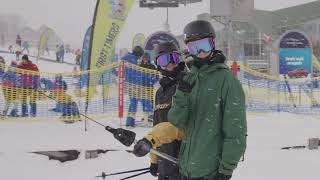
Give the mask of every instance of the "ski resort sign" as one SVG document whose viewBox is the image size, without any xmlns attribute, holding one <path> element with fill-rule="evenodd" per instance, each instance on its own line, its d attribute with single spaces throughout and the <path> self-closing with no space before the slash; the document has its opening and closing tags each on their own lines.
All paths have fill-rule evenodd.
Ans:
<svg viewBox="0 0 320 180">
<path fill-rule="evenodd" d="M 297 31 L 288 31 L 281 37 L 279 47 L 279 70 L 280 74 L 288 75 L 291 77 L 305 77 L 309 74 L 312 74 L 312 53 L 310 40 L 308 38 L 303 32 Z"/>
</svg>

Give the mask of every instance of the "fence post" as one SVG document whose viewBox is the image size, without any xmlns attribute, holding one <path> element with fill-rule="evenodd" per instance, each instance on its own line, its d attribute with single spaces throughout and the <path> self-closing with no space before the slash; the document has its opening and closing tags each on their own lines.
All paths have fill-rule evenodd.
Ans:
<svg viewBox="0 0 320 180">
<path fill-rule="evenodd" d="M 118 80 L 118 116 L 121 122 L 122 117 L 123 119 L 124 111 L 124 82 L 125 74 L 124 67 L 125 69 L 124 65 L 124 61 L 122 59 L 119 63 L 118 78 L 119 82 Z"/>
</svg>

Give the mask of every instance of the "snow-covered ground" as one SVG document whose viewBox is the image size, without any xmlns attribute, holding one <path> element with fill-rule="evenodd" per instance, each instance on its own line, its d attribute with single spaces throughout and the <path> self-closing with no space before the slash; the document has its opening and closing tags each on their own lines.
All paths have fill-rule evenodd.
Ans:
<svg viewBox="0 0 320 180">
<path fill-rule="evenodd" d="M 28 120 L 18 122 L 0 121 L 0 167 L 1 171 L 0 176 L 0 180 L 18 180 L 22 179 L 27 180 L 88 180 L 93 179 L 102 172 L 108 173 L 147 167 L 149 164 L 148 157 L 138 158 L 123 150 L 132 148 L 127 148 L 119 143 L 107 132 L 102 127 L 90 122 L 89 127 L 87 132 L 84 131 L 84 122 L 80 122 L 75 124 L 65 124 L 58 121 L 45 121 L 29 122 Z M 319 137 L 320 133 L 320 120 L 315 117 L 301 116 L 284 113 L 276 114 L 249 114 L 248 119 L 248 147 L 245 156 L 245 161 L 240 163 L 233 176 L 233 180 L 285 180 L 318 179 L 318 168 L 320 165 L 320 150 L 281 150 L 281 147 L 291 145 L 305 145 L 309 137 Z M 33 151 L 56 150 L 66 150 L 69 149 L 76 149 L 81 150 L 80 156 L 77 160 L 61 163 L 55 160 L 50 160 L 45 156 L 28 153 Z M 100 154 L 97 159 L 85 159 L 84 151 L 95 149 L 117 149 L 121 151 L 112 151 L 105 154 Z M 133 128 L 131 130 L 137 133 L 138 138 L 142 137 L 151 129 L 145 128 Z M 119 125 L 118 120 L 100 120 L 100 123 L 116 127 Z M 154 178 L 148 174 L 132 179 L 148 180 Z M 106 178 L 109 179 L 118 179 L 127 176 L 123 175 Z"/>
<path fill-rule="evenodd" d="M 53 61 L 47 60 L 41 60 L 41 59 L 37 61 L 35 57 L 36 55 L 36 50 L 34 49 L 30 49 L 29 59 L 34 63 L 38 65 L 40 72 L 52 73 L 56 73 L 71 72 L 75 66 L 78 66 L 75 63 L 75 55 L 70 53 L 66 54 L 65 53 L 65 58 L 64 62 L 67 62 L 65 63 L 60 63 L 55 61 L 55 55 L 53 51 L 50 52 L 50 55 L 45 54 L 45 55 L 41 57 L 48 59 L 50 59 Z M 12 60 L 16 60 L 16 56 L 14 54 L 6 53 L 0 53 L 0 57 L 1 55 L 5 60 L 7 65 L 9 65 Z M 8 51 L 8 50 L 4 48 L 0 48 L 0 50 L 4 51 Z"/>
</svg>

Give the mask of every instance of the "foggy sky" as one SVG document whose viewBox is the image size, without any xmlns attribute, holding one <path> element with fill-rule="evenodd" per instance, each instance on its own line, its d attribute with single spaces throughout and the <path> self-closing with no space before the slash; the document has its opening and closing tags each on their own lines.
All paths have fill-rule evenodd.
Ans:
<svg viewBox="0 0 320 180">
<path fill-rule="evenodd" d="M 0 13 L 20 14 L 26 21 L 28 26 L 36 29 L 44 24 L 54 29 L 57 33 L 64 41 L 66 43 L 70 43 L 78 47 L 82 46 L 83 37 L 87 28 L 92 22 L 92 18 L 94 11 L 96 0 L 0 0 Z M 142 32 L 146 35 L 161 29 L 166 17 L 166 13 L 165 9 L 158 9 L 152 10 L 138 8 L 138 0 L 135 0 L 136 2 L 133 7 L 128 18 L 120 38 L 120 46 L 126 46 L 130 47 L 130 41 L 135 33 Z M 203 0 L 203 3 L 192 4 L 185 7 L 177 8 L 169 10 L 169 22 L 173 33 L 181 34 L 183 26 L 190 21 L 196 19 L 196 15 L 205 12 L 209 12 L 209 0 Z M 255 0 L 255 7 L 258 9 L 269 10 L 280 9 L 286 7 L 313 1 L 315 0 Z"/>
</svg>

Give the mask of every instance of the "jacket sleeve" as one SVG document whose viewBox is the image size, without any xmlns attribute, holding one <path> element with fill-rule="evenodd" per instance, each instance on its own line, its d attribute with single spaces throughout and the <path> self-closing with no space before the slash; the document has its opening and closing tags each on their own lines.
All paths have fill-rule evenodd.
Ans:
<svg viewBox="0 0 320 180">
<path fill-rule="evenodd" d="M 179 128 L 184 129 L 186 128 L 189 115 L 189 94 L 183 92 L 179 90 L 176 90 L 176 93 L 173 98 L 172 105 L 172 106 L 169 112 L 168 113 L 168 119 L 170 123 Z"/>
<path fill-rule="evenodd" d="M 148 134 L 145 138 L 149 140 L 153 145 L 153 149 L 154 148 L 160 147 L 163 144 L 171 143 L 172 142 L 175 140 L 182 140 L 182 139 L 184 136 L 184 132 L 171 124 L 172 123 L 167 122 L 164 122 L 160 123 L 155 126 L 154 127 L 152 131 L 148 133 Z"/>
<path fill-rule="evenodd" d="M 244 153 L 246 148 L 246 140 L 247 128 L 246 117 L 245 100 L 245 96 L 242 87 L 240 83 L 231 73 L 227 73 L 224 83 L 222 93 L 223 105 L 222 103 L 223 111 L 222 127 L 223 139 L 222 157 L 220 163 L 219 172 L 227 175 L 231 175 L 233 171 L 236 167 L 241 157 Z"/>
</svg>

